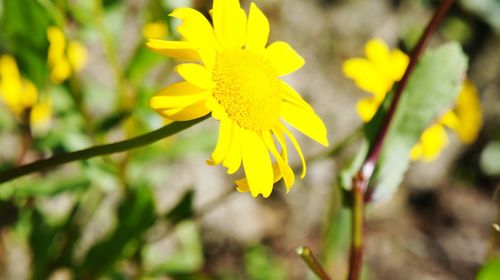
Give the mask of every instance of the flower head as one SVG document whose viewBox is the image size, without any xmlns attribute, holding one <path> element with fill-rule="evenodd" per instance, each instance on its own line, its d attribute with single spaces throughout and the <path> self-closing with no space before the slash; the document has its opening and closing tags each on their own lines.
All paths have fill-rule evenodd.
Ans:
<svg viewBox="0 0 500 280">
<path fill-rule="evenodd" d="M 61 83 L 70 77 L 72 73 L 76 73 L 82 70 L 87 61 L 87 51 L 84 45 L 76 41 L 70 41 L 68 42 L 62 30 L 57 27 L 49 27 L 47 31 L 48 41 L 49 39 L 48 63 L 51 70 L 50 77 L 53 83 Z"/>
<path fill-rule="evenodd" d="M 352 58 L 344 62 L 342 71 L 346 77 L 353 79 L 357 86 L 362 89 L 374 95 L 370 98 L 364 98 L 359 101 L 356 107 L 358 114 L 363 121 L 367 122 L 373 117 L 386 95 L 390 90 L 395 82 L 399 81 L 403 75 L 409 62 L 409 57 L 404 53 L 398 49 L 390 51 L 385 42 L 379 39 L 372 39 L 365 44 L 365 53 L 367 58 Z"/>
<path fill-rule="evenodd" d="M 368 42 L 365 47 L 367 58 L 356 58 L 347 60 L 343 65 L 343 71 L 346 77 L 353 79 L 358 87 L 374 95 L 373 98 L 363 98 L 357 104 L 357 111 L 362 121 L 369 122 L 395 82 L 399 81 L 403 76 L 409 61 L 409 57 L 398 49 L 391 51 L 384 42 L 378 39 L 373 39 Z M 423 132 L 418 143 L 410 150 L 410 159 L 429 161 L 434 160 L 447 145 L 449 141 L 445 128 L 450 128 L 457 134 L 463 143 L 472 143 L 476 138 L 482 123 L 481 108 L 477 91 L 471 82 L 466 79 L 457 99 L 455 107 L 446 112 L 433 124 Z"/>
<path fill-rule="evenodd" d="M 34 127 L 42 127 L 47 125 L 51 114 L 51 101 L 46 99 L 40 100 L 37 88 L 35 86 L 32 82 L 22 77 L 20 73 L 15 59 L 9 55 L 4 55 L 0 57 L 0 96 L 5 105 L 20 119 L 27 110 L 30 110 L 30 124 Z"/>
<path fill-rule="evenodd" d="M 300 69 L 304 63 L 303 58 L 295 52 L 289 44 L 280 41 L 267 45 L 270 30 L 268 19 L 255 4 L 251 4 L 248 16 L 241 8 L 238 0 L 214 0 L 211 12 L 213 25 L 198 11 L 188 8 L 180 8 L 173 11 L 170 16 L 181 19 L 183 23 L 177 28 L 184 41 L 167 41 L 151 39 L 147 44 L 149 48 L 162 54 L 182 60 L 201 63 L 184 63 L 177 66 L 176 70 L 184 81 L 172 85 L 162 90 L 151 99 L 150 106 L 167 119 L 178 121 L 194 119 L 210 113 L 216 119 L 220 121 L 219 138 L 217 145 L 207 163 L 214 165 L 221 164 L 227 168 L 229 174 L 235 173 L 242 165 L 247 177 L 236 181 L 237 189 L 241 191 L 250 191 L 254 197 L 260 194 L 267 198 L 272 191 L 273 183 L 283 178 L 288 191 L 294 182 L 294 174 L 288 163 L 287 150 L 285 136 L 289 138 L 302 160 L 303 167 L 302 178 L 305 174 L 306 168 L 302 152 L 294 136 L 284 124 L 289 124 L 316 141 L 326 146 L 328 145 L 326 129 L 324 124 L 311 107 L 295 90 L 279 78 Z"/>
</svg>

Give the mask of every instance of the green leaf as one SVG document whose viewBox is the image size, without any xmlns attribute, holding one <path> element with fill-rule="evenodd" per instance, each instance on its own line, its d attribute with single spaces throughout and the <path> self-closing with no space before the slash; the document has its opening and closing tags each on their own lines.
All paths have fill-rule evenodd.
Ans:
<svg viewBox="0 0 500 280">
<path fill-rule="evenodd" d="M 410 162 L 408 155 L 411 149 L 419 140 L 421 133 L 449 108 L 453 105 L 461 88 L 467 67 L 467 59 L 460 46 L 455 43 L 450 43 L 437 49 L 426 52 L 415 69 L 401 98 L 383 146 L 370 184 L 378 185 L 373 197 L 375 201 L 387 198 L 393 194 L 401 182 Z"/>
<path fill-rule="evenodd" d="M 69 267 L 73 266 L 72 258 L 77 242 L 81 236 L 82 231 L 79 222 L 78 215 L 80 208 L 80 204 L 78 203 L 72 207 L 67 216 L 63 221 L 56 223 L 50 222 L 36 207 L 31 213 L 31 229 L 29 237 L 29 242 L 32 253 L 32 279 L 48 279 L 55 269 L 62 267 Z"/>
<path fill-rule="evenodd" d="M 48 223 L 42 214 L 35 208 L 32 213 L 32 227 L 29 238 L 29 243 L 32 254 L 32 280 L 41 279 L 47 279 L 50 274 L 52 269 L 51 266 L 57 252 L 57 239 L 58 227 Z"/>
<path fill-rule="evenodd" d="M 497 159 L 500 159 L 500 141 L 495 141 L 488 143 L 486 147 L 482 152 L 480 158 L 480 166 L 483 171 L 488 175 L 492 176 L 496 176 L 500 175 L 500 161 Z"/>
<path fill-rule="evenodd" d="M 166 219 L 173 224 L 176 224 L 180 222 L 194 217 L 193 202 L 195 192 L 192 190 L 188 190 L 184 195 L 179 201 L 176 206 L 173 207 L 165 216 Z"/>
<path fill-rule="evenodd" d="M 497 260 L 493 260 L 486 262 L 480 270 L 475 279 L 478 280 L 496 280 L 500 279 L 500 259 L 495 259 Z"/>
<path fill-rule="evenodd" d="M 370 184 L 377 186 L 372 200 L 377 201 L 387 199 L 394 193 L 401 182 L 410 162 L 409 155 L 410 150 L 419 140 L 421 133 L 429 126 L 454 103 L 461 87 L 467 66 L 467 59 L 458 43 L 450 43 L 434 50 L 428 50 L 421 58 L 410 78 L 407 86 L 401 97 L 400 101 L 382 147 Z M 364 128 L 366 140 L 372 146 L 375 138 L 381 126 L 382 121 L 389 107 L 393 94 L 388 94 L 382 105 L 375 116 Z M 360 168 L 361 163 L 355 161 L 359 166 L 351 166 L 350 170 L 351 174 Z M 362 158 L 366 157 L 367 152 L 363 149 L 357 156 Z M 345 182 L 347 189 L 351 187 L 350 182 Z"/>
<path fill-rule="evenodd" d="M 121 203 L 118 210 L 118 225 L 108 237 L 94 245 L 87 254 L 83 263 L 78 272 L 78 278 L 87 279 L 96 279 L 108 271 L 122 256 L 127 246 L 140 239 L 146 230 L 150 228 L 155 222 L 155 207 L 151 190 L 145 186 L 132 188 L 125 199 Z"/>
</svg>

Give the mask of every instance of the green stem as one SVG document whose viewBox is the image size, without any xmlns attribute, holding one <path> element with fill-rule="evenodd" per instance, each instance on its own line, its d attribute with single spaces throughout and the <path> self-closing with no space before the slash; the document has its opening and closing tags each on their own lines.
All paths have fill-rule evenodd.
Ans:
<svg viewBox="0 0 500 280">
<path fill-rule="evenodd" d="M 296 251 L 298 255 L 302 258 L 312 272 L 318 277 L 323 280 L 331 280 L 331 279 L 317 260 L 310 249 L 307 247 L 298 247 Z"/>
<path fill-rule="evenodd" d="M 56 155 L 50 158 L 36 161 L 32 163 L 24 165 L 4 171 L 0 173 L 0 184 L 23 176 L 32 173 L 50 169 L 63 164 L 75 161 L 83 160 L 99 156 L 122 152 L 150 144 L 177 133 L 194 125 L 208 118 L 209 114 L 205 116 L 194 120 L 183 122 L 176 122 L 159 129 L 137 137 L 119 142 L 105 145 L 97 146 L 82 150 L 65 154 Z"/>
</svg>

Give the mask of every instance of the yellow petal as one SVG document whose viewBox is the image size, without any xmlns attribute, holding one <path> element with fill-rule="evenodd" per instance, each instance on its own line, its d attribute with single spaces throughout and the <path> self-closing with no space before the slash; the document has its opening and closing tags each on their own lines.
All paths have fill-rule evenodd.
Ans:
<svg viewBox="0 0 500 280">
<path fill-rule="evenodd" d="M 379 39 L 372 39 L 366 43 L 365 48 L 365 52 L 368 59 L 380 65 L 387 65 L 387 64 L 389 60 L 390 52 L 388 47 L 386 43 L 383 41 Z"/>
<path fill-rule="evenodd" d="M 270 29 L 269 22 L 267 18 L 257 6 L 253 3 L 251 3 L 248 20 L 247 33 L 246 44 L 246 48 L 256 51 L 264 49 L 267 43 L 269 37 Z"/>
<path fill-rule="evenodd" d="M 295 89 L 285 82 L 281 80 L 280 81 L 283 91 L 283 99 L 288 102 L 293 104 L 306 110 L 310 110 L 313 111 L 313 109 L 300 95 Z"/>
<path fill-rule="evenodd" d="M 35 128 L 41 128 L 45 126 L 49 123 L 52 112 L 52 101 L 47 99 L 40 102 L 33 107 L 30 114 L 30 124 Z"/>
<path fill-rule="evenodd" d="M 460 126 L 460 121 L 457 115 L 451 110 L 450 110 L 440 117 L 439 122 L 441 124 L 453 129 L 455 129 Z"/>
<path fill-rule="evenodd" d="M 237 191 L 242 193 L 251 191 L 250 190 L 246 176 L 245 178 L 240 179 L 235 181 Z M 272 167 L 273 171 L 273 183 L 275 183 L 279 181 L 282 178 L 281 173 L 281 172 L 277 163 L 274 163 Z M 289 191 L 287 188 L 287 192 Z"/>
<path fill-rule="evenodd" d="M 233 135 L 234 127 L 234 123 L 230 120 L 220 121 L 218 141 L 215 150 L 212 152 L 211 157 L 207 162 L 208 164 L 213 165 L 218 164 L 224 160 L 227 154 L 231 144 Z"/>
<path fill-rule="evenodd" d="M 421 159 L 423 155 L 423 147 L 421 143 L 417 143 L 415 146 L 414 145 L 410 151 L 410 159 L 413 161 L 417 161 Z"/>
<path fill-rule="evenodd" d="M 23 109 L 32 107 L 36 104 L 38 97 L 38 91 L 34 84 L 28 80 L 23 80 L 23 91 L 18 93 L 20 96 L 20 98 Z"/>
<path fill-rule="evenodd" d="M 380 103 L 373 98 L 365 98 L 360 100 L 359 100 L 356 105 L 356 110 L 360 118 L 365 122 L 367 122 L 371 120 L 380 106 Z"/>
<path fill-rule="evenodd" d="M 151 108 L 158 111 L 162 111 L 164 116 L 168 111 L 165 110 L 178 109 L 175 111 L 170 111 L 171 115 L 176 114 L 183 109 L 183 107 L 189 106 L 200 101 L 208 99 L 209 92 L 199 88 L 195 86 L 188 82 L 180 82 L 169 86 L 159 91 L 156 95 L 151 98 L 150 103 Z"/>
<path fill-rule="evenodd" d="M 397 49 L 392 52 L 390 56 L 389 61 L 390 68 L 388 69 L 390 74 L 390 77 L 395 81 L 399 81 L 403 76 L 409 63 L 409 56 L 404 53 L 398 49 Z"/>
<path fill-rule="evenodd" d="M 227 114 L 225 111 L 224 107 L 221 106 L 216 99 L 212 96 L 208 98 L 207 105 L 209 109 L 210 109 L 212 113 L 212 117 L 217 120 L 222 121 L 228 118 Z"/>
<path fill-rule="evenodd" d="M 275 159 L 278 165 L 280 172 L 282 175 L 284 179 L 285 185 L 288 191 L 291 188 L 294 183 L 295 177 L 294 179 L 294 174 L 290 166 L 284 160 L 277 150 L 272 137 L 270 133 L 268 132 L 264 132 L 263 135 L 263 139 L 265 144 Z"/>
<path fill-rule="evenodd" d="M 213 3 L 212 17 L 216 36 L 222 46 L 227 49 L 234 48 L 240 48 L 244 45 L 246 37 L 246 15 L 240 6 L 239 0 L 214 0 Z"/>
<path fill-rule="evenodd" d="M 52 82 L 57 84 L 62 82 L 69 78 L 71 74 L 71 67 L 69 62 L 66 58 L 62 58 L 54 63 L 50 76 Z"/>
<path fill-rule="evenodd" d="M 392 86 L 393 82 L 392 81 L 388 81 L 380 71 L 373 63 L 366 59 L 360 58 L 353 58 L 345 61 L 342 66 L 342 70 L 345 76 L 352 79 L 360 89 L 364 90 L 375 95 L 383 98 Z"/>
<path fill-rule="evenodd" d="M 261 137 L 254 132 L 245 129 L 241 129 L 241 139 L 242 159 L 245 172 L 248 183 L 252 196 L 256 197 L 261 193 L 264 197 L 268 197 L 271 194 L 273 186 L 273 170 L 270 157 L 266 147 Z"/>
<path fill-rule="evenodd" d="M 290 131 L 282 124 L 280 124 L 279 127 L 279 131 L 281 131 L 285 133 L 288 137 L 292 143 L 297 152 L 298 153 L 302 163 L 302 172 L 300 177 L 303 178 L 305 177 L 307 169 L 305 159 L 299 144 L 298 143 L 296 139 Z"/>
<path fill-rule="evenodd" d="M 448 137 L 446 132 L 443 126 L 439 124 L 434 124 L 423 132 L 420 138 L 420 142 L 410 151 L 410 156 L 414 159 L 418 159 L 418 155 L 425 161 L 433 161 L 448 144 Z"/>
<path fill-rule="evenodd" d="M 14 57 L 13 57 L 9 55 L 2 55 L 0 58 L 0 77 L 3 81 L 3 79 L 8 79 L 17 80 L 20 82 L 21 78 L 16 61 L 15 61 Z"/>
<path fill-rule="evenodd" d="M 233 125 L 233 133 L 229 150 L 228 149 L 227 155 L 223 162 L 223 166 L 227 168 L 227 173 L 230 174 L 234 174 L 240 168 L 242 159 L 241 154 L 241 140 L 240 133 L 241 135 L 241 130 L 237 125 Z"/>
<path fill-rule="evenodd" d="M 206 100 L 203 100 L 196 103 L 181 109 L 181 110 L 173 114 L 167 111 L 166 115 L 168 115 L 168 119 L 175 121 L 186 121 L 196 119 L 206 115 L 210 113 L 210 111 L 207 107 L 206 104 Z"/>
<path fill-rule="evenodd" d="M 21 113 L 25 109 L 22 103 L 21 96 L 21 92 L 23 89 L 23 83 L 15 60 L 12 56 L 8 55 L 4 55 L 0 57 L 0 93 L 2 98 L 4 102 L 11 111 L 17 114 Z"/>
<path fill-rule="evenodd" d="M 146 44 L 147 47 L 156 52 L 162 55 L 168 56 L 174 58 L 184 60 L 199 60 L 200 57 L 196 48 L 192 43 L 185 41 L 169 41 L 153 39 L 150 39 Z"/>
<path fill-rule="evenodd" d="M 173 16 L 182 20 L 182 24 L 177 29 L 179 32 L 186 40 L 195 45 L 201 58 L 205 65 L 211 69 L 215 62 L 216 50 L 218 47 L 214 34 L 213 28 L 208 21 L 202 14 L 195 10 L 190 8 L 178 8 L 169 15 Z"/>
<path fill-rule="evenodd" d="M 203 66 L 198 64 L 190 63 L 185 63 L 177 66 L 176 70 L 182 78 L 183 78 L 187 81 L 200 88 L 205 89 L 212 89 L 212 80 L 211 73 Z"/>
<path fill-rule="evenodd" d="M 466 80 L 458 97 L 456 107 L 454 110 L 460 122 L 460 125 L 454 129 L 462 142 L 469 144 L 475 141 L 481 128 L 483 121 L 481 105 L 478 92 L 475 86 L 468 80 Z"/>
<path fill-rule="evenodd" d="M 72 68 L 75 72 L 78 72 L 83 69 L 87 62 L 88 57 L 87 50 L 84 45 L 76 41 L 73 41 L 69 43 L 67 53 L 69 62 Z"/>
<path fill-rule="evenodd" d="M 287 75 L 297 70 L 303 66 L 305 62 L 303 58 L 286 42 L 279 41 L 273 43 L 266 48 L 265 52 L 266 56 L 271 62 L 274 66 L 279 76 Z"/>
<path fill-rule="evenodd" d="M 203 100 L 206 100 L 208 97 L 208 92 L 201 92 L 203 93 L 188 95 L 156 95 L 151 98 L 150 102 L 150 106 L 154 109 L 165 109 L 181 107 L 186 107 Z"/>
<path fill-rule="evenodd" d="M 66 46 L 66 40 L 65 36 L 63 32 L 60 28 L 56 27 L 49 27 L 47 30 L 47 35 L 49 43 L 48 57 L 48 61 L 49 65 L 53 66 L 64 57 L 64 54 Z"/>
<path fill-rule="evenodd" d="M 310 138 L 325 146 L 328 146 L 327 133 L 326 128 L 322 120 L 316 115 L 314 111 L 304 109 L 295 105 L 291 103 L 286 102 L 282 102 L 281 109 L 281 118 L 301 132 Z"/>
<path fill-rule="evenodd" d="M 158 39 L 166 37 L 168 33 L 168 27 L 165 21 L 159 21 L 157 22 L 153 22 L 147 23 L 143 26 L 142 31 L 143 37 L 149 39 Z"/>
</svg>

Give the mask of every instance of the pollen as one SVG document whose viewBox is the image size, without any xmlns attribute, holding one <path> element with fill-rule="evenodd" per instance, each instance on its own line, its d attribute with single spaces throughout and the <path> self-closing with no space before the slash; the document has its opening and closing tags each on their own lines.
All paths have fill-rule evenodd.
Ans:
<svg viewBox="0 0 500 280">
<path fill-rule="evenodd" d="M 240 127 L 257 132 L 269 130 L 273 128 L 278 121 L 282 101 L 281 88 L 276 70 L 269 60 L 262 54 L 243 49 L 235 49 L 231 50 L 226 50 L 217 54 L 215 66 L 212 73 L 212 78 L 214 83 L 213 96 L 224 109 L 230 119 L 236 122 Z"/>
</svg>

